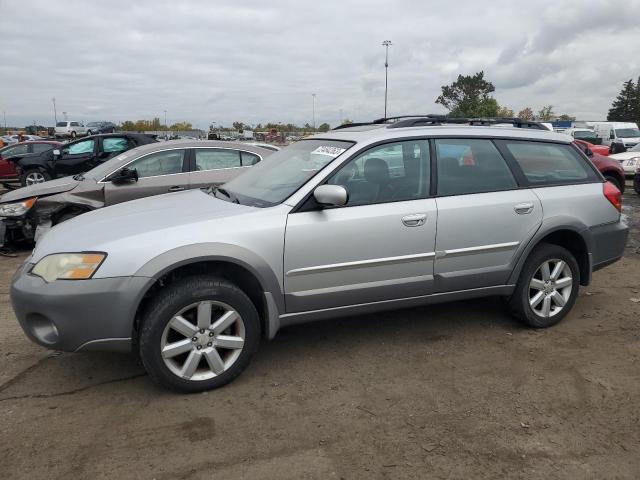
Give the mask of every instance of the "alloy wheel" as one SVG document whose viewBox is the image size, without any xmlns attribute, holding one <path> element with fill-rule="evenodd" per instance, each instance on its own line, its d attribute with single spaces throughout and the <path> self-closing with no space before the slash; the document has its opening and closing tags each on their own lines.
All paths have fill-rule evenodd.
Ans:
<svg viewBox="0 0 640 480">
<path fill-rule="evenodd" d="M 539 316 L 547 318 L 552 317 L 561 312 L 570 298 L 572 292 L 573 282 L 571 270 L 567 262 L 559 259 L 550 259 L 544 261 L 538 268 L 531 279 L 529 285 L 529 304 L 534 313 Z"/>
<path fill-rule="evenodd" d="M 241 354 L 245 341 L 245 328 L 243 320 L 237 311 L 225 303 L 214 301 L 202 301 L 190 305 L 176 313 L 167 324 L 162 334 L 160 347 L 163 360 L 167 368 L 175 375 L 186 380 L 199 381 L 206 380 L 220 375 L 230 368 Z"/>
<path fill-rule="evenodd" d="M 46 181 L 46 180 L 43 174 L 39 172 L 30 172 L 30 173 L 26 175 L 25 180 L 26 185 L 30 185 L 42 183 Z"/>
</svg>

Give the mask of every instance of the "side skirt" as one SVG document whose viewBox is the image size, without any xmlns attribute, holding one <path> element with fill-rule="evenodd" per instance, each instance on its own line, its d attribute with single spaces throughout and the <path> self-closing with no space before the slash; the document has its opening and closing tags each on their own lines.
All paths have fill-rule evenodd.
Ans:
<svg viewBox="0 0 640 480">
<path fill-rule="evenodd" d="M 516 285 L 502 285 L 442 293 L 437 293 L 429 295 L 367 303 L 317 310 L 279 315 L 280 323 L 279 327 L 296 324 L 339 317 L 365 314 L 388 310 L 407 308 L 445 302 L 470 299 L 489 296 L 502 296 L 511 295 Z"/>
</svg>

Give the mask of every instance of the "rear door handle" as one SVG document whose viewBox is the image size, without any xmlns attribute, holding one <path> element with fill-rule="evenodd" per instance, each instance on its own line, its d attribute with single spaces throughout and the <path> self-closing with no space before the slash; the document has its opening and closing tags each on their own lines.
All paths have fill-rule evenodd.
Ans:
<svg viewBox="0 0 640 480">
<path fill-rule="evenodd" d="M 169 188 L 169 192 L 175 192 L 184 190 L 184 187 L 180 186 L 173 186 Z"/>
<path fill-rule="evenodd" d="M 534 208 L 534 204 L 526 202 L 527 203 L 521 203 L 514 206 L 514 211 L 518 214 L 522 215 L 524 214 L 528 214 L 532 212 Z"/>
<path fill-rule="evenodd" d="M 402 217 L 402 222 L 405 226 L 410 227 L 414 227 L 424 225 L 428 214 L 420 213 L 422 214 L 412 214 Z"/>
</svg>

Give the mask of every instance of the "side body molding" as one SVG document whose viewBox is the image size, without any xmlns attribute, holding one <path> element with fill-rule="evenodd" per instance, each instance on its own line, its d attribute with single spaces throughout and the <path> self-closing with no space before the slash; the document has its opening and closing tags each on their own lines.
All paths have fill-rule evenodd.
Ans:
<svg viewBox="0 0 640 480">
<path fill-rule="evenodd" d="M 165 274 L 177 268 L 185 265 L 208 261 L 221 261 L 236 264 L 246 269 L 254 275 L 262 287 L 264 293 L 263 297 L 268 314 L 266 319 L 267 329 L 266 335 L 272 339 L 279 327 L 279 316 L 285 312 L 284 299 L 280 283 L 275 273 L 265 260 L 250 250 L 234 245 L 223 243 L 211 242 L 186 245 L 170 250 L 154 258 L 146 263 L 136 272 L 135 276 L 148 277 L 150 280 L 145 287 L 139 298 L 138 303 L 156 280 Z"/>
</svg>

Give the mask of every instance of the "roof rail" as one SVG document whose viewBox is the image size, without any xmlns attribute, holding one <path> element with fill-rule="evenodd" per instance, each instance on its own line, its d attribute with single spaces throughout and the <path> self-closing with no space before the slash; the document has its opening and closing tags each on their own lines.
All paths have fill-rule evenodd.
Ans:
<svg viewBox="0 0 640 480">
<path fill-rule="evenodd" d="M 533 129 L 548 130 L 542 123 L 511 117 L 462 118 L 450 117 L 446 115 L 432 114 L 425 115 L 407 115 L 377 119 L 372 122 L 356 123 L 343 125 L 333 128 L 336 130 L 355 126 L 388 124 L 387 128 L 403 128 L 427 125 L 458 124 L 463 124 L 473 126 L 485 126 L 501 124 L 510 124 L 514 127 L 519 128 L 528 128 Z"/>
</svg>

